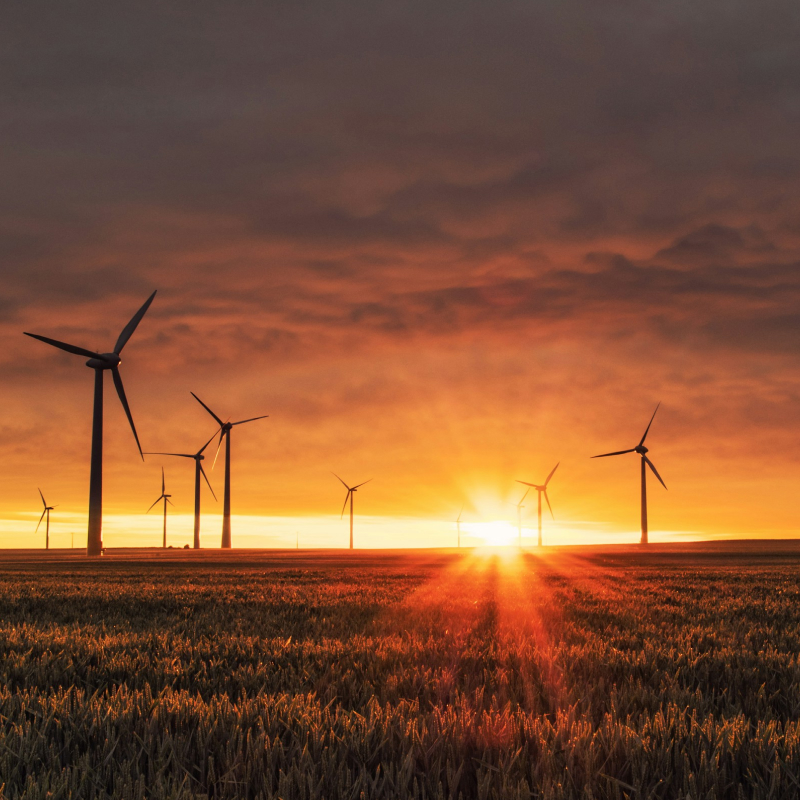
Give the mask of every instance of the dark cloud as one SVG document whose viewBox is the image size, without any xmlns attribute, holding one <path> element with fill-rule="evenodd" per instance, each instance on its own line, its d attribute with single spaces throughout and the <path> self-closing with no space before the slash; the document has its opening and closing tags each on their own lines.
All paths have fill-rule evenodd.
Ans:
<svg viewBox="0 0 800 800">
<path fill-rule="evenodd" d="M 126 382 L 144 437 L 161 441 L 195 437 L 204 420 L 189 403 L 188 388 L 202 389 L 231 409 L 274 408 L 274 443 L 287 476 L 301 468 L 301 453 L 319 463 L 343 455 L 435 464 L 440 475 L 475 458 L 505 471 L 521 440 L 535 453 L 559 430 L 574 451 L 592 434 L 617 435 L 609 420 L 636 415 L 658 395 L 671 410 L 664 423 L 690 472 L 694 440 L 683 431 L 699 427 L 766 458 L 781 431 L 796 430 L 800 222 L 800 49 L 800 8 L 787 0 L 755 5 L 728 2 L 651 4 L 578 2 L 206 3 L 53 4 L 30 0 L 0 11 L 0 88 L 5 102 L 0 127 L 0 274 L 0 341 L 4 405 L 19 420 L 4 432 L 19 453 L 53 451 L 61 462 L 86 443 L 90 377 L 79 361 L 21 337 L 24 328 L 92 346 L 112 340 L 153 287 L 159 295 L 126 354 Z M 125 478 L 131 435 L 109 411 L 109 452 Z M 237 445 L 254 471 L 272 429 L 264 426 Z"/>
</svg>

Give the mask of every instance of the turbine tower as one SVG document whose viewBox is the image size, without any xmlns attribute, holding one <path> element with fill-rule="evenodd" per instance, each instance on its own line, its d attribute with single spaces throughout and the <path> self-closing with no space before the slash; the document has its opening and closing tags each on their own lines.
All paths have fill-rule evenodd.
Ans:
<svg viewBox="0 0 800 800">
<path fill-rule="evenodd" d="M 230 487 L 230 469 L 231 465 L 230 448 L 230 434 L 232 427 L 268 417 L 268 414 L 235 422 L 224 422 L 195 394 L 191 391 L 192 395 L 215 420 L 220 425 L 219 436 L 219 441 L 214 461 L 215 464 L 224 436 L 225 440 L 225 467 L 223 513 L 221 548 L 228 549 L 232 548 L 231 539 L 231 529 L 230 516 L 231 510 Z"/>
<path fill-rule="evenodd" d="M 165 483 L 164 470 L 162 466 L 162 490 L 161 495 L 150 507 L 147 513 L 162 500 L 164 501 L 163 518 L 163 536 L 162 547 L 167 548 L 166 540 L 167 522 L 167 503 L 174 505 L 170 500 L 171 495 L 165 493 Z"/>
<path fill-rule="evenodd" d="M 42 521 L 46 517 L 46 540 L 45 549 L 49 551 L 49 534 L 50 512 L 56 506 L 48 506 L 40 489 L 38 489 L 43 503 L 43 512 L 37 525 L 36 531 L 37 533 Z"/>
<path fill-rule="evenodd" d="M 195 460 L 195 500 L 193 548 L 200 549 L 200 512 L 201 498 L 200 491 L 201 487 L 200 480 L 201 475 L 205 480 L 216 502 L 216 496 L 201 463 L 204 459 L 203 453 L 207 447 L 216 436 L 216 432 L 195 454 L 169 453 L 145 453 L 148 454 L 158 454 L 170 456 L 190 458 Z"/>
<path fill-rule="evenodd" d="M 659 474 L 651 460 L 647 457 L 648 449 L 644 444 L 656 413 L 661 404 L 659 403 L 639 443 L 636 447 L 626 450 L 603 454 L 591 458 L 596 458 L 613 456 L 635 452 L 641 456 L 641 544 L 648 544 L 648 538 L 647 502 L 646 487 L 646 466 L 649 466 L 653 473 L 665 489 L 667 489 L 666 485 Z"/>
<path fill-rule="evenodd" d="M 458 548 L 460 548 L 461 536 L 461 531 L 460 526 L 461 522 L 461 518 L 463 511 L 463 505 L 456 520 L 457 530 L 457 536 Z"/>
<path fill-rule="evenodd" d="M 531 488 L 536 488 L 538 497 L 538 545 L 540 548 L 543 544 L 542 531 L 542 496 L 544 496 L 553 519 L 554 517 L 547 493 L 547 487 L 551 478 L 552 478 L 560 463 L 559 461 L 548 476 L 544 484 L 539 485 L 518 480 L 516 481 Z"/>
<path fill-rule="evenodd" d="M 112 353 L 99 353 L 36 334 L 24 332 L 28 336 L 39 340 L 65 351 L 89 358 L 85 365 L 95 370 L 91 461 L 87 549 L 87 556 L 98 556 L 102 554 L 102 471 L 103 449 L 103 375 L 106 370 L 111 371 L 113 381 L 120 401 L 126 414 L 142 459 L 143 454 L 127 400 L 119 370 L 120 354 L 154 299 L 156 292 L 154 291 L 121 332 Z"/>
<path fill-rule="evenodd" d="M 352 487 L 348 486 L 336 473 L 331 473 L 344 485 L 347 490 L 346 496 L 342 510 L 341 517 L 342 518 L 349 499 L 350 503 L 350 534 L 349 549 L 353 550 L 353 497 L 356 490 L 367 483 L 369 483 L 372 479 Z"/>
</svg>

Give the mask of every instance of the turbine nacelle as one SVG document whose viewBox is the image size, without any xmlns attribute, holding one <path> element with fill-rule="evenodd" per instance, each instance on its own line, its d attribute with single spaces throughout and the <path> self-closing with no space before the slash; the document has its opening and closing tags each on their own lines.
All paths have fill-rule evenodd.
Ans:
<svg viewBox="0 0 800 800">
<path fill-rule="evenodd" d="M 634 451 L 635 452 L 643 456 L 648 452 L 650 452 L 648 448 L 642 445 L 639 445 L 633 449 Z"/>
<path fill-rule="evenodd" d="M 105 370 L 106 369 L 111 369 L 118 366 L 121 362 L 121 357 L 117 354 L 112 352 L 100 354 L 96 357 L 91 358 L 86 362 L 86 366 L 95 369 Z"/>
</svg>

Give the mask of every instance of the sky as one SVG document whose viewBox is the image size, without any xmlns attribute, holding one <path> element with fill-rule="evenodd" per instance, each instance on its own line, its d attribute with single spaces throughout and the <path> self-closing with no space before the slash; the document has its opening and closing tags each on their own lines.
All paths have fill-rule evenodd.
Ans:
<svg viewBox="0 0 800 800">
<path fill-rule="evenodd" d="M 660 401 L 647 444 L 669 491 L 649 481 L 651 539 L 797 535 L 800 419 L 800 6 L 793 2 L 418 2 L 46 3 L 30 0 L 0 10 L 0 276 L 0 443 L 0 546 L 41 546 L 39 486 L 53 511 L 53 546 L 85 545 L 93 375 L 79 358 L 23 336 L 26 330 L 105 352 L 154 288 L 158 296 L 124 351 L 121 371 L 144 450 L 191 452 L 214 434 L 214 422 L 189 394 L 193 390 L 223 418 L 270 417 L 233 430 L 233 546 L 296 546 L 345 546 L 349 529 L 339 517 L 345 491 L 330 471 L 352 483 L 374 479 L 356 495 L 357 541 L 361 546 L 450 545 L 459 509 L 475 534 L 514 524 L 521 480 L 539 482 L 559 462 L 549 493 L 556 519 L 545 522 L 550 543 L 639 540 L 638 460 L 632 455 L 593 462 L 590 455 L 635 446 Z M 107 377 L 104 490 L 107 544 L 159 544 L 160 519 L 144 512 L 159 494 L 162 465 L 175 503 L 174 542 L 191 541 L 192 462 L 148 456 L 144 464 Z M 219 544 L 220 504 L 204 494 L 203 544 Z M 534 536 L 535 506 L 526 499 L 525 536 Z M 221 498 L 221 460 L 209 477 Z"/>
</svg>

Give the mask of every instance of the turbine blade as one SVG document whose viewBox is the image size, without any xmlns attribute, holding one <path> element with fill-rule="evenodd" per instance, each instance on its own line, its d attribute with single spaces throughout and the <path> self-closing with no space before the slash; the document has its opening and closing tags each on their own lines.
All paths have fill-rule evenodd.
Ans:
<svg viewBox="0 0 800 800">
<path fill-rule="evenodd" d="M 147 513 L 161 501 L 162 497 L 159 497 L 148 509 L 146 513 Z"/>
<path fill-rule="evenodd" d="M 191 458 L 196 457 L 192 454 L 186 454 L 174 453 L 160 452 L 144 451 L 144 454 L 151 454 L 149 455 L 157 454 L 171 456 Z"/>
<path fill-rule="evenodd" d="M 341 514 L 340 519 L 343 518 L 343 515 L 349 499 L 352 492 L 352 490 L 348 488 L 348 491 L 346 496 Z"/>
<path fill-rule="evenodd" d="M 142 460 L 144 456 L 135 427 L 130 409 L 126 397 L 122 381 L 118 367 L 113 367 L 111 370 L 113 380 L 118 396 L 127 416 L 129 422 L 139 450 Z"/>
<path fill-rule="evenodd" d="M 595 458 L 612 456 L 629 453 L 635 452 L 635 448 L 626 450 L 613 452 L 590 457 Z"/>
<path fill-rule="evenodd" d="M 524 494 L 517 505 L 520 506 L 521 506 L 522 503 L 527 496 L 529 492 L 531 487 L 529 487 Z"/>
<path fill-rule="evenodd" d="M 551 516 L 554 521 L 554 517 L 553 513 L 546 490 L 546 488 L 543 492 L 546 501 L 551 514 Z"/>
<path fill-rule="evenodd" d="M 148 309 L 156 294 L 155 290 L 121 332 L 114 348 L 114 353 L 119 354 L 133 333 Z"/>
<path fill-rule="evenodd" d="M 174 505 L 170 499 L 169 498 L 165 498 L 166 502 L 173 506 L 174 508 Z"/>
<path fill-rule="evenodd" d="M 239 425 L 244 424 L 248 422 L 257 420 L 265 418 L 268 418 L 269 415 L 264 415 L 253 418 L 251 418 L 236 422 L 232 423 L 232 425 Z"/>
<path fill-rule="evenodd" d="M 331 472 L 331 474 L 335 474 L 334 475 L 345 487 L 348 491 L 348 492 L 352 489 L 335 473 Z"/>
<path fill-rule="evenodd" d="M 461 517 L 463 512 L 463 506 L 462 506 L 456 521 L 459 522 L 461 521 Z"/>
<path fill-rule="evenodd" d="M 221 428 L 224 424 L 223 421 L 193 392 L 190 392 L 192 395 L 207 411 L 217 422 Z"/>
<path fill-rule="evenodd" d="M 553 476 L 558 467 L 560 463 L 559 461 L 548 476 L 545 482 L 544 486 L 546 487 Z"/>
<path fill-rule="evenodd" d="M 534 484 L 519 480 L 516 480 L 516 482 L 520 483 L 529 487 L 535 487 L 536 485 Z"/>
<path fill-rule="evenodd" d="M 643 456 L 643 458 L 662 485 L 667 489 L 666 485 L 656 469 L 654 465 L 647 457 L 648 456 Z"/>
<path fill-rule="evenodd" d="M 351 488 L 354 490 L 372 481 L 374 479 L 368 479 L 370 480 L 361 483 Z"/>
<path fill-rule="evenodd" d="M 203 468 L 202 464 L 200 464 L 200 471 L 204 478 L 216 502 L 217 499 L 213 489 L 207 476 Z"/>
<path fill-rule="evenodd" d="M 653 420 L 657 412 L 660 405 L 660 401 L 655 410 L 640 442 L 638 446 L 642 446 L 647 436 Z"/>
<path fill-rule="evenodd" d="M 211 437 L 201 448 L 195 455 L 196 456 L 190 456 L 193 457 L 197 456 L 202 455 L 202 454 L 211 442 L 216 436 L 216 431 Z"/>
<path fill-rule="evenodd" d="M 40 488 L 37 487 L 38 490 L 43 503 L 43 505 L 45 508 L 47 507 L 46 502 L 44 498 Z"/>
<path fill-rule="evenodd" d="M 35 334 L 24 332 L 24 335 L 40 340 L 55 347 L 74 354 L 84 356 L 88 358 L 101 358 L 100 354 L 83 348 L 72 345 L 53 339 Z"/>
<path fill-rule="evenodd" d="M 218 445 L 212 465 L 212 470 L 214 469 L 220 450 L 224 435 L 224 431 L 221 430 Z"/>
<path fill-rule="evenodd" d="M 39 526 L 40 528 L 41 523 L 44 518 L 46 513 L 47 513 L 47 510 L 45 509 L 42 514 L 39 521 L 35 532 L 38 532 Z"/>
</svg>

